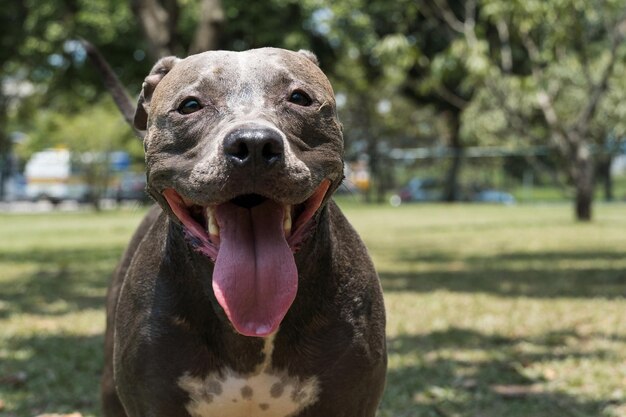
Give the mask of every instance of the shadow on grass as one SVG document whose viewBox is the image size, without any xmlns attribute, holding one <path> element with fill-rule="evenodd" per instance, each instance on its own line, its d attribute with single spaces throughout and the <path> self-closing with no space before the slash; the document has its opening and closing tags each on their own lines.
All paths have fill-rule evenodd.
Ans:
<svg viewBox="0 0 626 417">
<path fill-rule="evenodd" d="M 417 256 L 408 252 L 404 252 L 395 257 L 394 261 L 398 268 L 410 270 L 420 266 L 427 266 L 426 272 L 400 272 L 381 270 L 380 276 L 385 291 L 406 291 L 427 292 L 439 290 L 458 292 L 480 292 L 512 297 L 524 296 L 531 297 L 600 297 L 610 299 L 624 296 L 626 292 L 626 269 L 618 267 L 611 267 L 611 263 L 623 261 L 625 255 L 614 252 L 554 252 L 539 254 L 517 253 L 508 253 L 492 257 L 471 257 L 459 259 L 437 253 Z"/>
<path fill-rule="evenodd" d="M 6 345 L 12 353 L 11 357 L 4 358 L 0 367 L 0 395 L 7 403 L 6 416 L 33 416 L 45 413 L 70 413 L 78 411 L 84 414 L 96 414 L 99 408 L 98 389 L 102 365 L 102 335 L 89 336 L 40 334 L 35 336 L 11 338 Z"/>
<path fill-rule="evenodd" d="M 104 306 L 104 299 L 109 280 L 116 264 L 122 252 L 122 248 L 106 247 L 104 248 L 87 248 L 51 249 L 32 251 L 24 251 L 0 254 L 0 265 L 4 264 L 3 268 L 17 268 L 9 280 L 4 280 L 4 287 L 0 296 L 0 318 L 5 318 L 13 314 L 22 314 L 26 313 L 52 315 L 59 315 L 90 308 L 100 308 Z M 21 272 L 22 267 L 29 272 Z"/>
<path fill-rule="evenodd" d="M 587 400 L 558 391 L 549 391 L 542 387 L 543 377 L 532 378 L 524 374 L 524 369 L 535 363 L 570 358 L 592 358 L 605 356 L 605 351 L 564 354 L 552 352 L 554 344 L 567 337 L 582 337 L 573 330 L 562 332 L 545 334 L 531 340 L 484 334 L 471 330 L 452 328 L 446 330 L 418 336 L 399 336 L 388 341 L 390 359 L 418 355 L 414 363 L 390 368 L 388 373 L 387 386 L 381 409 L 383 414 L 396 417 L 453 416 L 505 416 L 509 417 L 600 416 L 607 407 L 615 403 L 611 400 Z M 517 345 L 523 342 L 532 343 L 539 352 L 522 352 Z M 472 350 L 487 352 L 487 356 L 468 357 L 467 352 Z"/>
</svg>

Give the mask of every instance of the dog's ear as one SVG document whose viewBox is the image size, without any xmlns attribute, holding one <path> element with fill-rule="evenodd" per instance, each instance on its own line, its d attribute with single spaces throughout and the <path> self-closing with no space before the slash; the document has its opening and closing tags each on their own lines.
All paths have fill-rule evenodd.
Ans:
<svg viewBox="0 0 626 417">
<path fill-rule="evenodd" d="M 144 80 L 141 92 L 139 96 L 133 122 L 135 127 L 140 130 L 146 130 L 147 128 L 148 108 L 154 91 L 157 85 L 162 79 L 174 66 L 180 59 L 173 56 L 169 56 L 161 59 L 155 64 L 149 74 Z"/>
<path fill-rule="evenodd" d="M 319 62 L 317 56 L 312 52 L 308 50 L 302 49 L 301 49 L 297 52 L 302 55 L 303 55 L 317 66 L 319 67 Z"/>
</svg>

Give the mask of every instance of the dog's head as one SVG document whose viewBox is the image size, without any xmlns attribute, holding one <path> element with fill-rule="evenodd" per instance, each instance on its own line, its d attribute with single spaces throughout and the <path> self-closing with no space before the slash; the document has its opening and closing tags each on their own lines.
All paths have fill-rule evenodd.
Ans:
<svg viewBox="0 0 626 417">
<path fill-rule="evenodd" d="M 135 127 L 147 131 L 144 141 L 146 156 L 149 194 L 184 228 L 189 243 L 215 262 L 212 284 L 215 296 L 237 331 L 249 336 L 263 336 L 274 333 L 295 297 L 298 277 L 293 254 L 308 236 L 324 203 L 343 178 L 343 141 L 332 88 L 311 52 L 265 48 L 242 52 L 212 51 L 181 59 L 170 57 L 160 60 L 145 79 L 135 116 Z"/>
</svg>

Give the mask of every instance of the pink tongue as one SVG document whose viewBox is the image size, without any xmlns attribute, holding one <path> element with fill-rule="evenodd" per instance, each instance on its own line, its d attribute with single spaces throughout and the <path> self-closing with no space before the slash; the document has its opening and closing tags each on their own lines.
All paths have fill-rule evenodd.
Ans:
<svg viewBox="0 0 626 417">
<path fill-rule="evenodd" d="M 213 289 L 216 297 L 236 330 L 243 335 L 262 337 L 275 333 L 296 296 L 298 280 L 298 276 L 294 258 L 285 238 L 283 228 L 283 218 L 284 208 L 275 202 L 268 200 L 250 209 L 243 208 L 230 203 L 223 204 L 217 207 L 216 215 L 220 229 L 220 245 L 215 264 L 213 276 Z"/>
</svg>

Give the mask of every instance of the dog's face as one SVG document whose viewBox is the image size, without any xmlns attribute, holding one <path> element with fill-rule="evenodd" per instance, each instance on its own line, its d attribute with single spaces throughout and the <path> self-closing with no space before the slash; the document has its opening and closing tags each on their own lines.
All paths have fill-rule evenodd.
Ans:
<svg viewBox="0 0 626 417">
<path fill-rule="evenodd" d="M 310 52 L 265 48 L 242 52 L 215 51 L 194 55 L 182 60 L 171 57 L 160 60 L 145 80 L 135 118 L 136 127 L 146 130 L 145 145 L 149 192 L 185 231 L 190 244 L 215 262 L 212 284 L 215 296 L 237 331 L 248 336 L 265 336 L 274 333 L 295 297 L 298 277 L 293 254 L 306 238 L 322 205 L 343 178 L 343 141 L 332 88 Z"/>
</svg>

